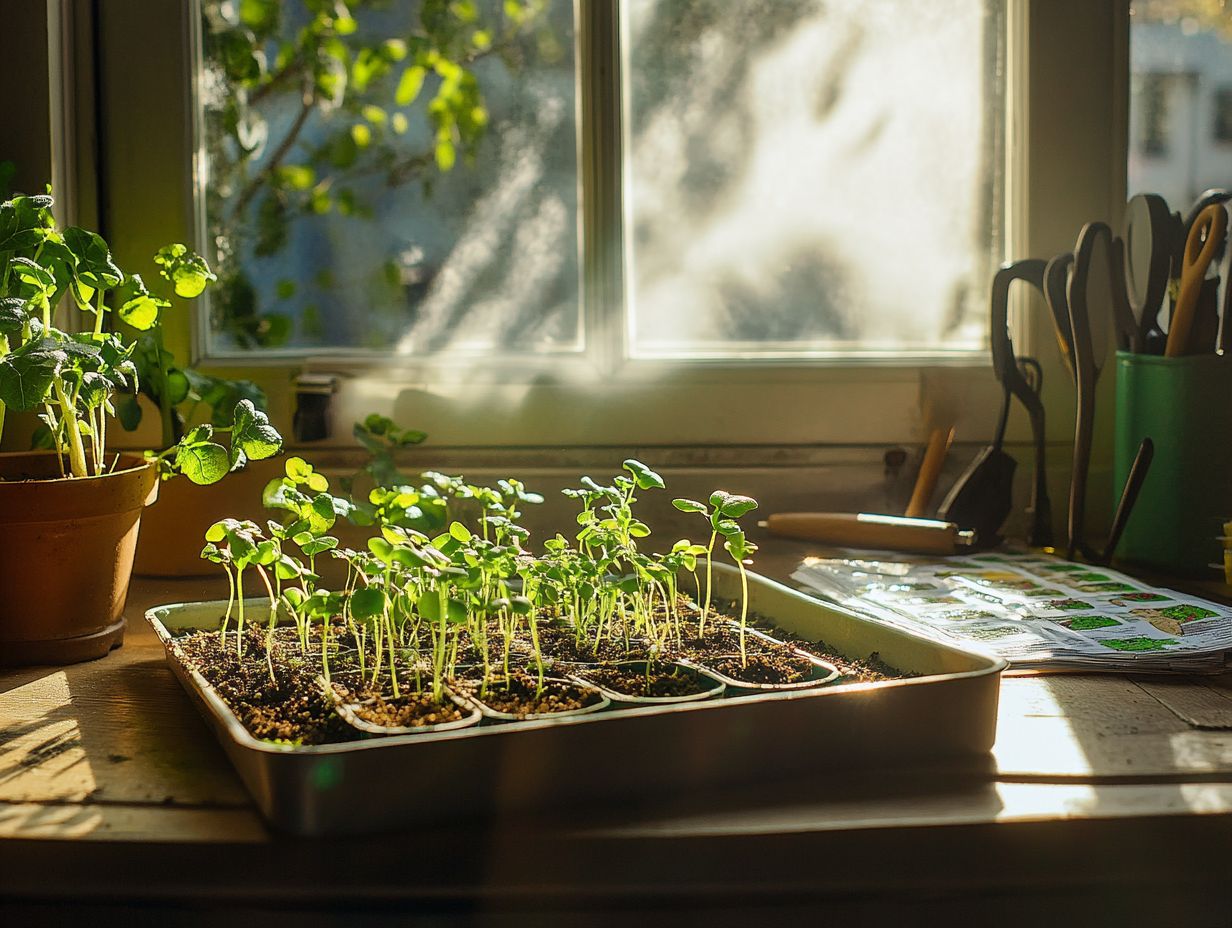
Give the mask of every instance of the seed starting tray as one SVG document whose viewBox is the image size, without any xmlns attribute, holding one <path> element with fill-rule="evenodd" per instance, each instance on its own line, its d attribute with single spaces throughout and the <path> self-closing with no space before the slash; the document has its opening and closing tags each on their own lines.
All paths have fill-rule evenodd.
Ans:
<svg viewBox="0 0 1232 928">
<path fill-rule="evenodd" d="M 843 768 L 926 763 L 986 755 L 994 743 L 1001 659 L 931 640 L 817 600 L 752 573 L 748 576 L 749 611 L 804 639 L 823 642 L 851 660 L 873 655 L 913 677 L 879 682 L 843 684 L 646 707 L 609 709 L 589 714 L 310 746 L 279 745 L 254 739 L 202 675 L 183 666 L 175 655 L 175 637 L 191 630 L 217 630 L 219 604 L 178 604 L 152 608 L 146 616 L 164 645 L 170 667 L 222 745 L 264 817 L 277 829 L 304 835 L 355 833 L 531 807 L 745 784 L 815 772 L 820 776 Z M 734 601 L 741 594 L 737 570 L 715 565 L 714 595 Z"/>
</svg>

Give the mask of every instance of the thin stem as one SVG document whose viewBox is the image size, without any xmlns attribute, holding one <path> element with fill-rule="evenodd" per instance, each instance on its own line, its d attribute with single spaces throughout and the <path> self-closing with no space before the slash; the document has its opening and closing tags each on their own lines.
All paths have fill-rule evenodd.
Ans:
<svg viewBox="0 0 1232 928">
<path fill-rule="evenodd" d="M 97 293 L 97 304 L 94 331 L 95 336 L 101 336 L 103 332 L 104 312 L 104 291 L 100 288 Z"/>
<path fill-rule="evenodd" d="M 698 639 L 704 638 L 704 626 L 710 608 L 712 589 L 712 555 L 718 532 L 713 530 L 707 549 L 706 560 L 706 588 L 705 599 L 701 615 L 698 624 Z"/>
<path fill-rule="evenodd" d="M 244 611 L 245 605 L 243 589 L 243 567 L 238 567 L 236 573 L 236 592 L 238 604 L 237 629 L 237 656 L 242 658 L 243 652 L 243 643 Z"/>
<path fill-rule="evenodd" d="M 159 394 L 159 403 L 162 437 L 162 446 L 163 450 L 170 449 L 177 441 L 175 433 L 172 408 L 170 398 L 169 375 L 162 331 L 161 326 L 154 326 L 154 337 L 160 377 Z"/>
<path fill-rule="evenodd" d="M 742 559 L 738 558 L 736 562 L 739 570 L 741 582 L 741 602 L 740 633 L 739 638 L 741 662 L 742 668 L 747 666 L 746 641 L 746 625 L 748 598 L 747 575 Z"/>
<path fill-rule="evenodd" d="M 232 569 L 228 564 L 224 563 L 223 566 L 229 582 L 229 594 L 226 612 L 222 621 L 220 628 L 220 637 L 223 649 L 225 647 L 226 632 L 231 617 L 236 595 L 236 587 L 235 578 Z"/>
</svg>

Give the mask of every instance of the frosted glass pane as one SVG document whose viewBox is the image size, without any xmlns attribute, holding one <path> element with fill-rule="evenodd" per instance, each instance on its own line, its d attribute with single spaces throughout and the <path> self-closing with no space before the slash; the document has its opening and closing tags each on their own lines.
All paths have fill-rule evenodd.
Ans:
<svg viewBox="0 0 1232 928">
<path fill-rule="evenodd" d="M 941 0 L 912 4 L 894 0 L 629 0 L 623 6 L 627 173 L 625 190 L 630 343 L 636 355 L 794 355 L 831 352 L 968 351 L 982 349 L 986 330 L 987 282 L 1000 251 L 1001 201 L 1003 4 L 984 0 Z"/>
</svg>

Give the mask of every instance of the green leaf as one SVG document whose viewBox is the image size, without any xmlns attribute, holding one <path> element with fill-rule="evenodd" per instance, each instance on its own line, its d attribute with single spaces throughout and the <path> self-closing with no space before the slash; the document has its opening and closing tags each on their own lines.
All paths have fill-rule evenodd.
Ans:
<svg viewBox="0 0 1232 928">
<path fill-rule="evenodd" d="M 284 165 L 277 169 L 276 176 L 278 181 L 286 186 L 296 190 L 306 190 L 312 187 L 316 180 L 315 171 L 310 166 L 302 165 Z"/>
<path fill-rule="evenodd" d="M 386 594 L 382 589 L 373 587 L 366 587 L 355 590 L 350 597 L 350 607 L 352 615 L 361 621 L 379 616 L 384 613 L 387 600 Z"/>
<path fill-rule="evenodd" d="M 634 459 L 628 459 L 623 462 L 623 468 L 630 471 L 639 489 L 664 488 L 665 484 L 661 476 L 641 462 Z"/>
<path fill-rule="evenodd" d="M 10 339 L 20 338 L 29 318 L 25 301 L 14 297 L 0 298 L 0 335 Z"/>
<path fill-rule="evenodd" d="M 167 304 L 148 295 L 133 298 L 120 306 L 118 313 L 121 320 L 126 324 L 140 331 L 150 330 L 158 322 L 161 308 Z"/>
<path fill-rule="evenodd" d="M 405 68 L 399 81 L 395 94 L 395 101 L 398 106 L 404 107 L 410 105 L 418 96 L 422 88 L 426 74 L 426 69 L 418 64 Z"/>
<path fill-rule="evenodd" d="M 293 481 L 297 483 L 303 483 L 309 475 L 313 473 L 313 467 L 302 458 L 297 456 L 292 456 L 285 461 L 285 471 L 287 476 Z"/>
<path fill-rule="evenodd" d="M 697 512 L 709 514 L 709 510 L 707 506 L 699 502 L 685 498 L 680 498 L 672 500 L 672 505 L 677 509 L 683 512 Z"/>
<path fill-rule="evenodd" d="M 449 535 L 455 539 L 465 544 L 471 541 L 473 536 L 470 530 L 460 522 L 454 521 L 449 525 Z"/>
<path fill-rule="evenodd" d="M 281 0 L 240 0 L 239 7 L 239 13 L 241 22 L 258 33 L 263 33 L 271 31 L 277 27 L 278 23 Z"/>
<path fill-rule="evenodd" d="M 368 549 L 379 559 L 384 563 L 388 564 L 392 562 L 394 551 L 394 546 L 388 541 L 382 537 L 377 536 L 368 538 L 367 545 Z"/>
<path fill-rule="evenodd" d="M 330 536 L 321 536 L 321 537 L 305 540 L 305 542 L 299 545 L 305 556 L 312 557 L 333 549 L 337 547 L 339 543 L 337 538 Z"/>
<path fill-rule="evenodd" d="M 439 622 L 442 615 L 440 596 L 435 590 L 428 590 L 421 595 L 417 602 L 417 609 L 420 615 L 429 622 Z"/>
<path fill-rule="evenodd" d="M 143 415 L 143 411 L 136 397 L 131 395 L 125 395 L 118 398 L 115 403 L 116 415 L 125 431 L 134 431 L 139 425 Z"/>
<path fill-rule="evenodd" d="M 233 464 L 237 455 L 241 452 L 252 460 L 262 460 L 276 455 L 282 448 L 282 438 L 264 413 L 256 409 L 252 402 L 246 399 L 236 404 L 234 412 L 234 423 L 231 435 Z"/>
<path fill-rule="evenodd" d="M 456 162 L 456 149 L 448 135 L 440 135 L 437 139 L 434 155 L 437 166 L 441 172 L 446 173 L 451 171 Z"/>
<path fill-rule="evenodd" d="M 51 349 L 31 349 L 14 352 L 0 359 L 0 401 L 11 409 L 18 411 L 28 411 L 42 403 L 47 395 L 61 365 L 66 359 L 64 353 Z"/>
<path fill-rule="evenodd" d="M 216 275 L 212 273 L 205 259 L 182 244 L 177 243 L 165 246 L 158 251 L 154 261 L 159 265 L 162 276 L 173 284 L 176 294 L 185 299 L 194 298 L 202 293 L 208 284 L 216 280 Z"/>
<path fill-rule="evenodd" d="M 736 519 L 757 508 L 758 502 L 751 497 L 735 495 L 726 495 L 720 510 L 723 515 Z"/>
<path fill-rule="evenodd" d="M 172 407 L 184 402 L 188 397 L 190 388 L 190 382 L 185 372 L 177 368 L 168 369 L 167 382 L 167 401 Z"/>
<path fill-rule="evenodd" d="M 227 449 L 221 445 L 209 441 L 187 443 L 187 436 L 176 449 L 175 461 L 176 467 L 194 483 L 200 485 L 207 485 L 215 483 L 222 479 L 230 470 L 230 459 Z"/>
<path fill-rule="evenodd" d="M 124 279 L 124 274 L 115 264 L 105 240 L 96 233 L 76 227 L 69 227 L 63 231 L 64 244 L 75 256 L 77 261 L 76 275 L 82 282 L 95 289 L 110 289 L 120 284 Z"/>
</svg>

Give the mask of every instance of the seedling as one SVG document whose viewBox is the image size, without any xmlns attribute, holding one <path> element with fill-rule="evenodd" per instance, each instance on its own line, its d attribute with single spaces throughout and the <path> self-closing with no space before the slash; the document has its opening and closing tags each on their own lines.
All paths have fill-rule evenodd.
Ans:
<svg viewBox="0 0 1232 928">
<path fill-rule="evenodd" d="M 328 480 L 304 460 L 288 458 L 284 476 L 269 483 L 264 494 L 266 505 L 285 513 L 284 521 L 268 521 L 268 534 L 253 523 L 225 520 L 211 528 L 204 556 L 221 564 L 231 581 L 231 596 L 221 632 L 224 643 L 234 603 L 238 602 L 237 650 L 242 647 L 244 577 L 246 570 L 255 569 L 271 597 L 271 615 L 289 614 L 299 626 L 301 647 L 307 651 L 309 622 L 321 621 L 323 673 L 329 679 L 329 627 L 342 621 L 358 643 L 359 675 L 376 686 L 388 685 L 395 699 L 406 692 L 408 668 L 414 690 L 443 702 L 464 644 L 473 649 L 481 699 L 492 687 L 507 684 L 520 662 L 535 674 L 541 691 L 548 672 L 540 641 L 545 622 L 572 630 L 578 649 L 597 652 L 610 647 L 647 657 L 648 671 L 682 640 L 679 574 L 698 571 L 700 557 L 707 559 L 706 599 L 699 612 L 698 635 L 704 637 L 711 598 L 711 560 L 719 537 L 741 575 L 740 653 L 746 663 L 747 563 L 754 550 L 737 520 L 757 506 L 753 499 L 716 490 L 705 504 L 678 498 L 676 508 L 704 513 L 712 535 L 708 546 L 680 538 L 665 555 L 642 550 L 652 530 L 636 513 L 637 493 L 664 488 L 662 476 L 631 458 L 607 485 L 583 476 L 579 487 L 564 492 L 582 505 L 575 539 L 559 535 L 545 541 L 540 556 L 528 551 L 529 531 L 519 522 L 521 505 L 542 500 L 512 477 L 486 488 L 443 474 L 424 474 L 425 483 L 373 487 L 362 503 L 372 533 L 361 550 L 343 549 L 329 532 L 338 518 L 355 515 L 356 505 L 331 494 Z M 478 506 L 474 524 L 453 518 L 433 536 L 407 523 L 421 520 L 424 499 Z M 315 558 L 327 552 L 346 563 L 346 581 L 339 591 L 322 590 Z"/>
</svg>

